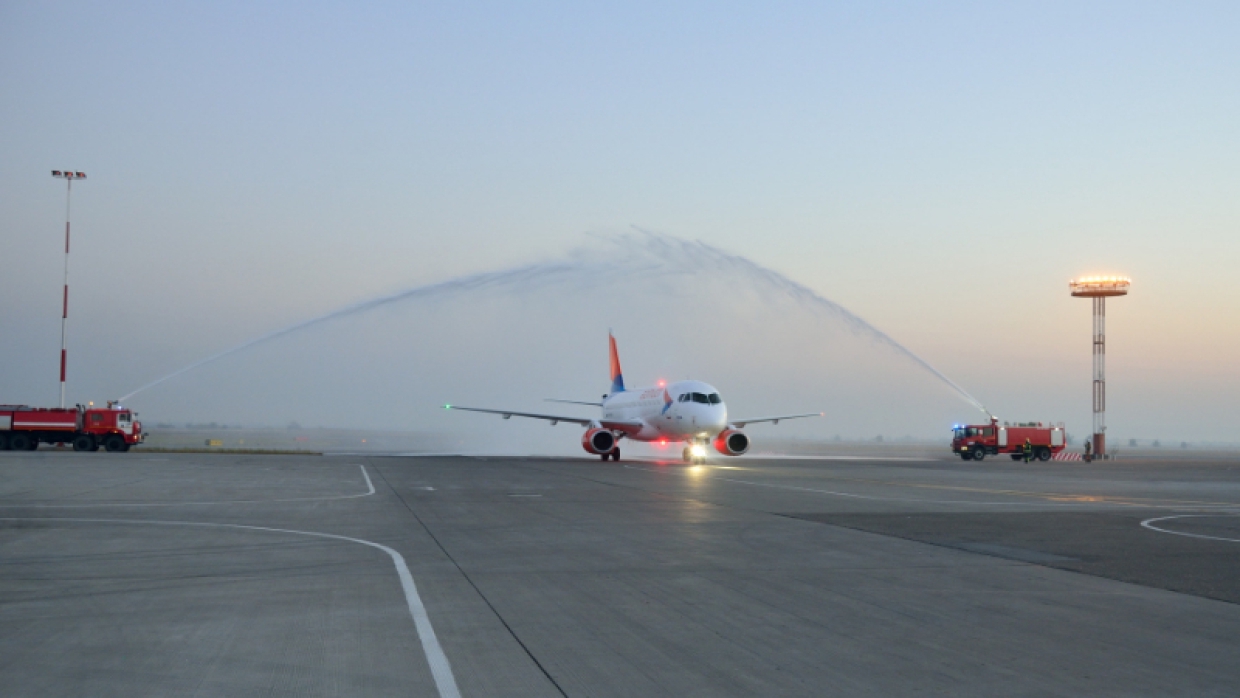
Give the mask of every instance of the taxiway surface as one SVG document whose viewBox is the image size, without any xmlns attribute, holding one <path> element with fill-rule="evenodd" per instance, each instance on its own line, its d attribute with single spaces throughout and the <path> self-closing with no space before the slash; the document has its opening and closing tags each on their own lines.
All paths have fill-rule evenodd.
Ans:
<svg viewBox="0 0 1240 698">
<path fill-rule="evenodd" d="M 11 696 L 255 695 L 675 696 L 780 695 L 1236 695 L 1240 681 L 1240 459 L 1021 464 L 1004 461 L 740 458 L 698 467 L 651 461 L 604 463 L 589 459 L 65 453 L 0 453 L 0 683 Z"/>
</svg>

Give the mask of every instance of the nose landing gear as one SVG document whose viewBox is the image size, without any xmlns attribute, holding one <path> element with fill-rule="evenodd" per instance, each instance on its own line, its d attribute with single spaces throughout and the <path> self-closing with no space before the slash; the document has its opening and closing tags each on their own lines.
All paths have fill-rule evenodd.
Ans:
<svg viewBox="0 0 1240 698">
<path fill-rule="evenodd" d="M 706 457 L 706 448 L 702 443 L 693 442 L 683 448 L 682 457 L 683 461 L 688 464 L 704 464 Z"/>
</svg>

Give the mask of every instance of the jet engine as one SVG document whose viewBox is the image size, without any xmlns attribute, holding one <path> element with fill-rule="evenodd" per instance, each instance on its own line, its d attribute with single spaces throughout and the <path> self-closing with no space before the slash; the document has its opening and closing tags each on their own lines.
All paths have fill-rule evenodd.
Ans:
<svg viewBox="0 0 1240 698">
<path fill-rule="evenodd" d="M 738 456 L 746 453 L 749 448 L 750 442 L 748 437 L 741 431 L 734 429 L 726 429 L 716 437 L 713 443 L 716 450 L 722 454 L 732 456 Z"/>
<path fill-rule="evenodd" d="M 616 439 L 613 433 L 607 429 L 597 428 L 593 428 L 588 430 L 583 434 L 582 441 L 583 448 L 589 453 L 597 455 L 607 454 L 613 451 L 616 445 Z"/>
</svg>

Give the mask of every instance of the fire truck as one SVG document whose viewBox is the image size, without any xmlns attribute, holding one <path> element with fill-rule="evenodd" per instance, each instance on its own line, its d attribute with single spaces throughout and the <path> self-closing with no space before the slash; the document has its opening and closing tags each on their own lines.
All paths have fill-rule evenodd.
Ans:
<svg viewBox="0 0 1240 698">
<path fill-rule="evenodd" d="M 1027 439 L 1032 447 L 1032 459 L 1046 461 L 1066 447 L 1064 424 L 1045 425 L 1041 422 L 1032 422 L 1000 425 L 997 419 L 992 417 L 991 423 L 983 425 L 957 425 L 953 427 L 952 451 L 965 460 L 981 461 L 988 455 L 1009 454 L 1013 460 L 1022 460 L 1025 443 Z"/>
<path fill-rule="evenodd" d="M 118 405 L 110 405 L 104 409 L 79 405 L 73 408 L 33 408 L 22 405 L 0 405 L 0 450 L 36 450 L 40 443 L 62 444 L 71 443 L 75 451 L 97 451 L 101 445 L 109 452 L 123 452 L 145 440 L 141 425 L 133 412 Z"/>
</svg>

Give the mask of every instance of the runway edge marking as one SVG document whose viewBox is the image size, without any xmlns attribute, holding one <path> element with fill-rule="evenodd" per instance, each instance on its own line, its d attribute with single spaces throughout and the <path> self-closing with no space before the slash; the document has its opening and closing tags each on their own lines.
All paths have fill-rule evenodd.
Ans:
<svg viewBox="0 0 1240 698">
<path fill-rule="evenodd" d="M 156 520 L 97 519 L 50 517 L 0 517 L 0 521 L 50 521 L 131 525 L 153 525 L 222 528 L 282 533 L 339 540 L 361 544 L 387 553 L 393 561 L 405 595 L 408 608 L 413 620 L 435 683 L 441 698 L 461 698 L 450 664 L 438 640 L 411 573 L 402 555 L 397 551 L 384 545 L 362 539 L 334 534 L 248 525 Z"/>
</svg>

